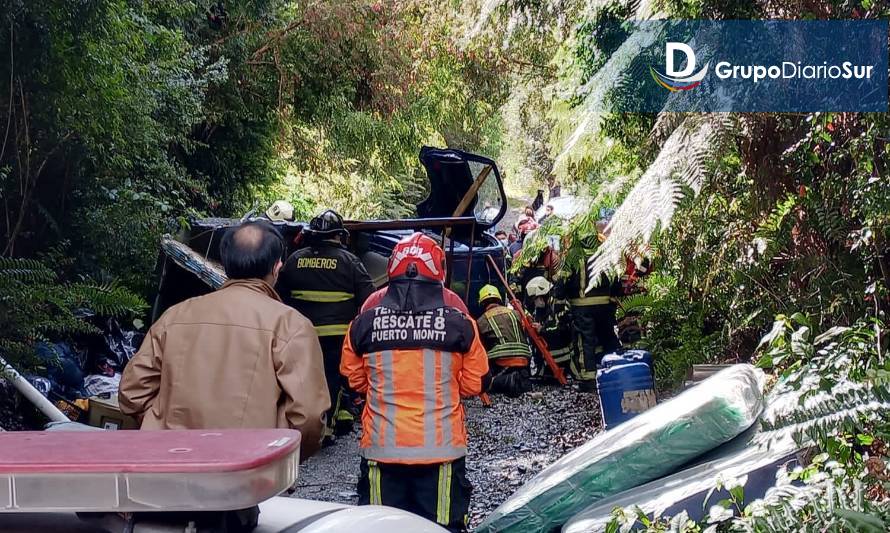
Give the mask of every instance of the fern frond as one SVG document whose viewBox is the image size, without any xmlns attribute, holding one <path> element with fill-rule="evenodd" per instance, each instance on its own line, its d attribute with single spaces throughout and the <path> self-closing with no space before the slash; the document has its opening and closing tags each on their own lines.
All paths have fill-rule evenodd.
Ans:
<svg viewBox="0 0 890 533">
<path fill-rule="evenodd" d="M 584 99 L 577 111 L 579 115 L 574 129 L 564 142 L 561 150 L 554 160 L 554 173 L 568 165 L 574 155 L 576 147 L 585 139 L 589 138 L 598 132 L 604 113 L 606 99 L 609 94 L 632 80 L 631 70 L 641 50 L 647 49 L 655 43 L 659 33 L 654 26 L 644 26 L 630 35 L 609 58 L 603 67 L 599 69 L 579 91 L 579 94 L 584 95 Z"/>
<path fill-rule="evenodd" d="M 774 239 L 776 234 L 781 230 L 782 224 L 787 216 L 797 203 L 797 199 L 794 195 L 789 195 L 778 201 L 776 205 L 764 221 L 760 224 L 755 232 L 756 236 L 772 240 Z"/>
<path fill-rule="evenodd" d="M 835 206 L 826 205 L 823 201 L 812 207 L 811 212 L 815 217 L 814 223 L 829 240 L 836 242 L 845 242 L 851 229 L 849 222 Z"/>
<path fill-rule="evenodd" d="M 661 147 L 674 131 L 682 124 L 686 117 L 686 113 L 672 112 L 662 112 L 657 115 L 656 120 L 649 134 L 649 139 L 650 143 L 656 146 Z"/>
<path fill-rule="evenodd" d="M 40 261 L 32 259 L 18 258 L 0 257 L 0 279 L 5 281 L 14 280 L 32 283 L 50 283 L 56 280 L 56 276 L 55 272 Z"/>
<path fill-rule="evenodd" d="M 9 339 L 0 337 L 0 356 L 1 356 L 8 361 L 16 361 L 21 360 L 29 356 L 33 353 L 33 347 L 31 343 L 24 342 L 17 340 Z"/>
<path fill-rule="evenodd" d="M 646 293 L 637 293 L 621 299 L 620 306 L 625 314 L 629 314 L 636 311 L 642 311 L 652 307 L 655 303 L 656 299 L 653 295 Z"/>
<path fill-rule="evenodd" d="M 734 118 L 721 114 L 716 116 L 690 116 L 672 133 L 655 159 L 616 211 L 609 226 L 610 236 L 589 260 L 590 279 L 598 279 L 603 272 L 616 272 L 623 263 L 625 254 L 633 252 L 639 245 L 647 244 L 655 233 L 669 226 L 675 211 L 680 202 L 688 193 L 697 194 L 705 181 L 720 150 L 731 129 Z"/>
<path fill-rule="evenodd" d="M 773 391 L 769 407 L 762 417 L 763 438 L 766 442 L 778 435 L 791 433 L 798 442 L 810 441 L 822 442 L 842 432 L 855 432 L 868 425 L 890 419 L 890 388 L 886 382 L 876 379 L 866 371 L 878 362 L 873 325 L 861 324 L 851 328 L 839 328 L 816 337 L 819 343 L 833 341 L 816 351 L 817 340 L 810 340 L 809 327 L 803 326 L 792 332 L 786 320 L 777 320 L 767 342 L 770 349 L 766 354 L 771 358 L 790 365 L 792 359 L 797 359 L 799 367 L 788 375 Z"/>
<path fill-rule="evenodd" d="M 662 298 L 668 294 L 675 291 L 678 285 L 678 281 L 676 277 L 665 272 L 656 270 L 646 277 L 643 284 L 648 294 L 658 298 Z"/>
<path fill-rule="evenodd" d="M 45 335 L 52 337 L 80 334 L 94 334 L 100 331 L 91 324 L 72 315 L 54 316 L 51 320 L 47 320 L 35 323 L 30 327 L 28 333 L 35 338 Z"/>
<path fill-rule="evenodd" d="M 780 434 L 790 432 L 799 443 L 809 438 L 815 441 L 844 429 L 849 429 L 885 419 L 890 413 L 890 392 L 886 388 L 869 384 L 846 381 L 836 385 L 829 390 L 801 391 L 797 394 L 791 393 L 789 397 L 782 400 L 788 403 L 790 408 L 783 413 L 777 410 L 773 416 L 765 416 L 762 422 L 763 431 L 762 438 L 768 440 Z"/>
<path fill-rule="evenodd" d="M 116 282 L 112 282 L 101 284 L 86 282 L 81 282 L 69 285 L 69 293 L 72 298 L 71 303 L 77 306 L 86 307 L 101 315 L 117 317 L 128 314 L 136 314 L 144 310 L 147 306 L 146 302 L 139 296 L 122 287 Z"/>
<path fill-rule="evenodd" d="M 0 354 L 10 363 L 23 370 L 35 367 L 38 363 L 33 357 L 35 344 L 39 342 L 57 341 L 74 335 L 99 333 L 98 329 L 78 314 L 77 309 L 86 308 L 106 317 L 118 317 L 142 312 L 147 306 L 144 300 L 116 282 L 98 283 L 88 280 L 72 283 L 60 283 L 54 268 L 58 263 L 51 258 L 43 259 L 20 259 L 0 258 Z"/>
<path fill-rule="evenodd" d="M 749 515 L 733 520 L 731 531 L 795 531 L 803 533 L 821 533 L 827 531 L 869 531 L 880 532 L 887 531 L 890 526 L 890 506 L 887 502 L 870 501 L 861 480 L 848 477 L 842 472 L 819 472 L 803 485 L 792 484 L 787 473 L 780 472 L 780 484 L 768 490 L 763 499 L 751 503 L 748 507 Z"/>
</svg>

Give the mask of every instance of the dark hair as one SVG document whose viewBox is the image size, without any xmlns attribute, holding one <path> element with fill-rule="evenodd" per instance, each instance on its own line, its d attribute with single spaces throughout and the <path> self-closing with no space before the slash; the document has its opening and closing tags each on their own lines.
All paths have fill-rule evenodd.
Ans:
<svg viewBox="0 0 890 533">
<path fill-rule="evenodd" d="M 494 235 L 497 237 L 498 235 L 502 235 L 506 236 L 507 235 L 506 231 L 502 230 L 497 230 Z"/>
<path fill-rule="evenodd" d="M 276 263 L 282 259 L 284 248 L 281 236 L 274 226 L 265 221 L 251 221 L 229 229 L 224 235 L 220 245 L 220 254 L 226 274 L 231 279 L 263 278 L 272 272 Z"/>
</svg>

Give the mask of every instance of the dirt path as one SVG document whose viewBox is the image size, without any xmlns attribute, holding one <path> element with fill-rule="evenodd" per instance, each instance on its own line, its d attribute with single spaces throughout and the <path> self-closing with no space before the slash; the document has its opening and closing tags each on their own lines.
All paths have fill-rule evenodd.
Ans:
<svg viewBox="0 0 890 533">
<path fill-rule="evenodd" d="M 470 512 L 470 522 L 473 527 L 526 481 L 569 451 L 591 438 L 602 429 L 596 395 L 578 392 L 572 386 L 564 387 L 537 385 L 534 391 L 518 399 L 494 396 L 492 408 L 484 408 L 477 398 L 466 402 L 469 445 L 467 460 L 468 476 L 474 488 Z M 296 497 L 354 504 L 358 498 L 355 489 L 359 467 L 357 429 L 353 434 L 342 438 L 334 445 L 324 449 L 301 466 Z"/>
<path fill-rule="evenodd" d="M 508 207 L 504 216 L 498 224 L 496 229 L 502 229 L 508 233 L 510 233 L 512 227 L 522 214 L 525 207 L 532 202 L 532 198 L 524 197 L 508 197 Z"/>
</svg>

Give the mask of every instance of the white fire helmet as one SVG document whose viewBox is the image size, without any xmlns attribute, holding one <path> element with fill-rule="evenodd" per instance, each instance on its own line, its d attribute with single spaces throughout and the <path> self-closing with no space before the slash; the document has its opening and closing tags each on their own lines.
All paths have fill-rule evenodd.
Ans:
<svg viewBox="0 0 890 533">
<path fill-rule="evenodd" d="M 266 211 L 266 216 L 273 221 L 294 221 L 294 208 L 292 204 L 285 200 L 276 200 Z"/>
<path fill-rule="evenodd" d="M 550 292 L 552 285 L 544 276 L 538 276 L 531 279 L 526 286 L 526 292 L 530 297 L 545 296 Z"/>
</svg>

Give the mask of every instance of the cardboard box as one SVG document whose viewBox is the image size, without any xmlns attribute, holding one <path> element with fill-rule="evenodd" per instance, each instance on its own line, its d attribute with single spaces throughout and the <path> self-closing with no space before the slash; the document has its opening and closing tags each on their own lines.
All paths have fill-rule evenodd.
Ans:
<svg viewBox="0 0 890 533">
<path fill-rule="evenodd" d="M 121 414 L 118 404 L 117 397 L 103 398 L 97 396 L 90 398 L 89 406 L 89 425 L 108 430 L 129 429 L 139 429 L 140 426 L 136 419 L 127 415 Z"/>
</svg>

